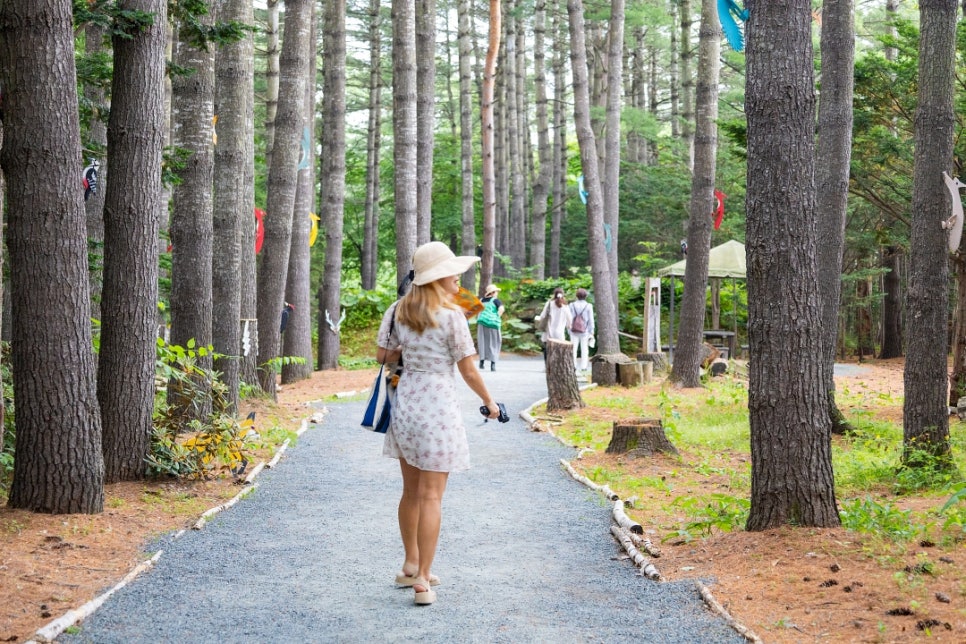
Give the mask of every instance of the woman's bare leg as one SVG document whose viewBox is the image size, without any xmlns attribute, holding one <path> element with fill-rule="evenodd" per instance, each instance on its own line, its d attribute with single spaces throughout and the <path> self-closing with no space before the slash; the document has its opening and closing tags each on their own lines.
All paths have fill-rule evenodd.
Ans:
<svg viewBox="0 0 966 644">
<path fill-rule="evenodd" d="M 421 471 L 418 478 L 418 517 L 417 544 L 419 556 L 418 565 L 418 577 L 428 581 L 431 574 L 431 568 L 435 555 L 441 524 L 441 502 L 448 478 L 448 472 Z"/>
<path fill-rule="evenodd" d="M 407 575 L 417 576 L 419 567 L 420 555 L 417 537 L 420 514 L 419 497 L 418 493 L 420 485 L 421 471 L 407 463 L 405 459 L 399 458 L 403 481 L 403 490 L 398 509 L 398 521 L 405 554 L 405 558 L 402 572 Z"/>
</svg>

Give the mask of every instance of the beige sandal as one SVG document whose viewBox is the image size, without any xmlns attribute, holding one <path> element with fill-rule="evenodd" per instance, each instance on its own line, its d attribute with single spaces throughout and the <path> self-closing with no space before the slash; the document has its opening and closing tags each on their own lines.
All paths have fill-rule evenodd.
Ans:
<svg viewBox="0 0 966 644">
<path fill-rule="evenodd" d="M 432 590 L 430 583 L 418 578 L 413 585 L 415 591 L 414 602 L 417 605 L 431 605 L 437 600 L 437 593 Z M 416 586 L 427 589 L 423 591 L 416 590 Z"/>
<path fill-rule="evenodd" d="M 420 579 L 415 575 L 408 575 L 404 572 L 399 572 L 395 578 L 395 583 L 401 587 L 411 587 Z M 430 575 L 429 582 L 431 586 L 436 586 L 441 584 L 439 577 L 435 575 Z"/>
</svg>

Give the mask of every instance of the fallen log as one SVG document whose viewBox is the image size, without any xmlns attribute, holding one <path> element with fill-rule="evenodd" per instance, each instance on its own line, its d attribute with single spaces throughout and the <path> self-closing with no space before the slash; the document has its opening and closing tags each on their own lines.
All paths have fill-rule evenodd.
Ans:
<svg viewBox="0 0 966 644">
<path fill-rule="evenodd" d="M 696 581 L 696 586 L 702 598 L 713 612 L 722 617 L 729 626 L 748 640 L 756 644 L 763 644 L 761 638 L 748 628 L 733 618 L 721 604 L 716 600 L 707 586 L 700 581 Z"/>
<path fill-rule="evenodd" d="M 642 526 L 628 517 L 624 511 L 623 506 L 623 501 L 616 499 L 611 499 L 614 501 L 613 514 L 615 520 L 620 527 L 634 534 L 643 535 L 644 531 Z"/>
<path fill-rule="evenodd" d="M 560 461 L 568 472 L 575 480 L 596 491 L 603 493 L 608 500 L 615 501 L 619 499 L 618 495 L 611 490 L 608 486 L 596 484 L 588 478 L 580 474 L 573 468 L 569 462 L 564 459 L 560 459 Z"/>
<path fill-rule="evenodd" d="M 655 581 L 664 581 L 657 568 L 633 545 L 629 536 L 620 527 L 611 525 L 611 532 L 621 545 L 644 576 Z"/>
</svg>

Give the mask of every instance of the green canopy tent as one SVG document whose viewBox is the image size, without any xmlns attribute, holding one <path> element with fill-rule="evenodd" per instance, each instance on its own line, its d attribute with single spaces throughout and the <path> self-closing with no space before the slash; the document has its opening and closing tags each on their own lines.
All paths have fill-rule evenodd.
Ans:
<svg viewBox="0 0 966 644">
<path fill-rule="evenodd" d="M 733 280 L 746 278 L 746 263 L 745 248 L 743 244 L 733 239 L 711 249 L 709 255 L 708 279 L 730 278 Z M 674 299 L 675 288 L 674 277 L 684 277 L 686 268 L 686 259 L 659 270 L 658 275 L 662 277 L 670 276 L 671 280 L 669 351 L 670 356 L 673 362 L 674 332 Z M 735 307 L 733 323 L 734 338 L 737 338 L 737 316 Z"/>
</svg>

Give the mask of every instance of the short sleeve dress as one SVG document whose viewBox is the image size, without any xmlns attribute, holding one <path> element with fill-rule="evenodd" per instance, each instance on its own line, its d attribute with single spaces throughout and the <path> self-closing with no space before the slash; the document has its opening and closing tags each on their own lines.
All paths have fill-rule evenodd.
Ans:
<svg viewBox="0 0 966 644">
<path fill-rule="evenodd" d="M 396 321 L 391 336 L 388 331 L 396 309 L 394 304 L 385 312 L 379 332 L 379 345 L 389 351 L 401 346 L 404 366 L 396 391 L 391 423 L 385 437 L 383 455 L 394 458 L 403 458 L 411 465 L 424 471 L 457 472 L 469 469 L 470 464 L 467 438 L 458 401 L 455 364 L 464 357 L 474 355 L 476 351 L 466 318 L 460 310 L 440 309 L 436 315 L 438 326 L 418 334 L 407 326 Z"/>
</svg>

